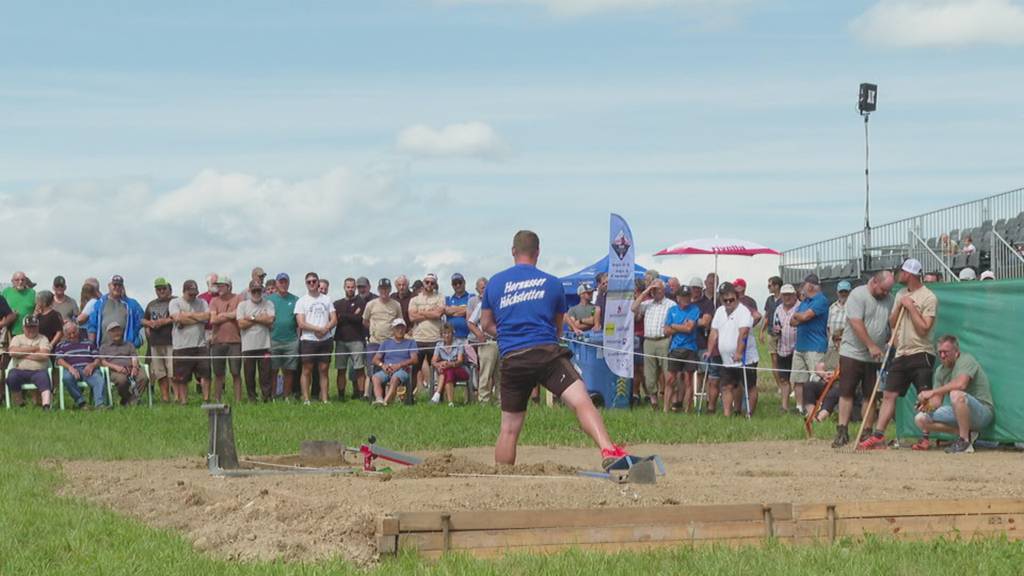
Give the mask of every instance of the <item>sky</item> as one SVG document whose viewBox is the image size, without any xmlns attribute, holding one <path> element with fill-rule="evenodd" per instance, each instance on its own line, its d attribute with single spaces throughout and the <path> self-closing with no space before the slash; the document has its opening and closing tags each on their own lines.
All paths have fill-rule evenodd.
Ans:
<svg viewBox="0 0 1024 576">
<path fill-rule="evenodd" d="M 20 269 L 42 285 L 63 273 L 75 292 L 84 277 L 124 274 L 130 292 L 150 296 L 153 277 L 167 276 L 175 286 L 213 271 L 244 280 L 252 266 L 299 275 L 312 269 L 337 282 L 347 276 L 489 275 L 511 264 L 510 240 L 517 229 L 535 229 L 542 238 L 541 266 L 558 275 L 574 271 L 606 254 L 610 211 L 630 221 L 640 263 L 657 265 L 651 253 L 687 238 L 742 237 L 781 250 L 861 229 L 864 217 L 864 124 L 855 107 L 860 82 L 879 84 L 878 108 L 870 122 L 873 225 L 1024 186 L 1020 136 L 1024 131 L 1024 0 L 422 0 L 310 2 L 80 2 L 4 2 L 0 41 L 0 222 L 8 236 L 0 256 L 0 281 Z"/>
</svg>

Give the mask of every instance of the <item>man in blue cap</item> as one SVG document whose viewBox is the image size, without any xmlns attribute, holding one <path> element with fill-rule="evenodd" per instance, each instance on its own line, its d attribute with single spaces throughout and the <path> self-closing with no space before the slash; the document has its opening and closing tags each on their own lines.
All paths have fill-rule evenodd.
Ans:
<svg viewBox="0 0 1024 576">
<path fill-rule="evenodd" d="M 828 333 L 830 346 L 837 347 L 841 341 L 847 318 L 846 303 L 852 289 L 851 283 L 846 280 L 842 280 L 836 285 L 837 295 L 837 300 L 832 303 L 829 308 L 828 321 Z"/>
</svg>

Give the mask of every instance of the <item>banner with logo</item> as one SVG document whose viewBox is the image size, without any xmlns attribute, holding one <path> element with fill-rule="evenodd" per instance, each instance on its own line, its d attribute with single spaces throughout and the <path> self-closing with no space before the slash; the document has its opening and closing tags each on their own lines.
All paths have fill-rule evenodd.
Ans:
<svg viewBox="0 0 1024 576">
<path fill-rule="evenodd" d="M 633 378 L 633 371 L 634 319 L 631 306 L 633 300 L 635 280 L 634 273 L 634 261 L 635 253 L 631 231 L 625 220 L 617 214 L 611 214 L 610 223 L 610 238 L 608 280 L 608 288 L 603 323 L 604 328 L 603 337 L 606 364 L 613 373 L 623 378 Z"/>
</svg>

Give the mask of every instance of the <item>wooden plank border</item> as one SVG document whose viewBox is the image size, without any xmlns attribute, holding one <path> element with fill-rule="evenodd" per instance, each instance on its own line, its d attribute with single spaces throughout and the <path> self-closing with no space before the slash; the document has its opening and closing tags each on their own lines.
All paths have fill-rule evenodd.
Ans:
<svg viewBox="0 0 1024 576">
<path fill-rule="evenodd" d="M 1014 540 L 1024 539 L 1024 499 L 980 499 L 796 504 L 787 503 L 653 507 L 647 508 L 432 512 L 399 513 L 382 516 L 377 523 L 378 552 L 388 556 L 410 548 L 431 559 L 452 550 L 486 558 L 512 551 L 547 553 L 574 547 L 598 550 L 650 549 L 659 547 L 713 543 L 732 545 L 757 545 L 769 540 L 797 543 L 812 542 L 832 542 L 845 537 L 859 538 L 872 534 L 916 541 L 954 534 L 967 537 L 1002 535 Z"/>
</svg>

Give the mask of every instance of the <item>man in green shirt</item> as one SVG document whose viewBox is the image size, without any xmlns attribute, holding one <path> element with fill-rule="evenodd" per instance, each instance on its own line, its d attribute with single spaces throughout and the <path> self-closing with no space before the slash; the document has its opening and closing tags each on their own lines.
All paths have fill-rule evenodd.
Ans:
<svg viewBox="0 0 1024 576">
<path fill-rule="evenodd" d="M 279 273 L 276 278 L 276 292 L 266 298 L 274 307 L 275 313 L 274 320 L 271 330 L 271 368 L 270 372 L 272 382 L 279 370 L 283 373 L 284 399 L 290 399 L 294 383 L 295 372 L 298 368 L 299 341 L 298 336 L 298 327 L 295 315 L 295 307 L 298 297 L 290 292 L 290 277 L 285 273 Z"/>
<path fill-rule="evenodd" d="M 4 289 L 2 294 L 10 307 L 17 315 L 14 321 L 10 326 L 10 333 L 12 337 L 23 333 L 23 320 L 25 316 L 32 314 L 35 308 L 35 303 L 36 293 L 28 284 L 28 279 L 24 272 L 19 271 L 14 273 L 11 280 L 13 285 Z"/>
<path fill-rule="evenodd" d="M 972 453 L 974 442 L 980 431 L 990 426 L 994 418 L 994 409 L 989 381 L 983 369 L 974 357 L 960 351 L 958 340 L 955 336 L 946 335 L 939 338 L 938 343 L 939 366 L 935 368 L 932 389 L 921 391 L 918 395 L 919 412 L 915 418 L 915 423 L 924 432 L 941 432 L 958 435 L 957 439 L 946 449 L 946 453 Z M 943 405 L 943 399 L 948 394 L 950 403 Z M 920 447 L 916 444 L 914 449 L 928 449 L 927 445 Z"/>
</svg>

